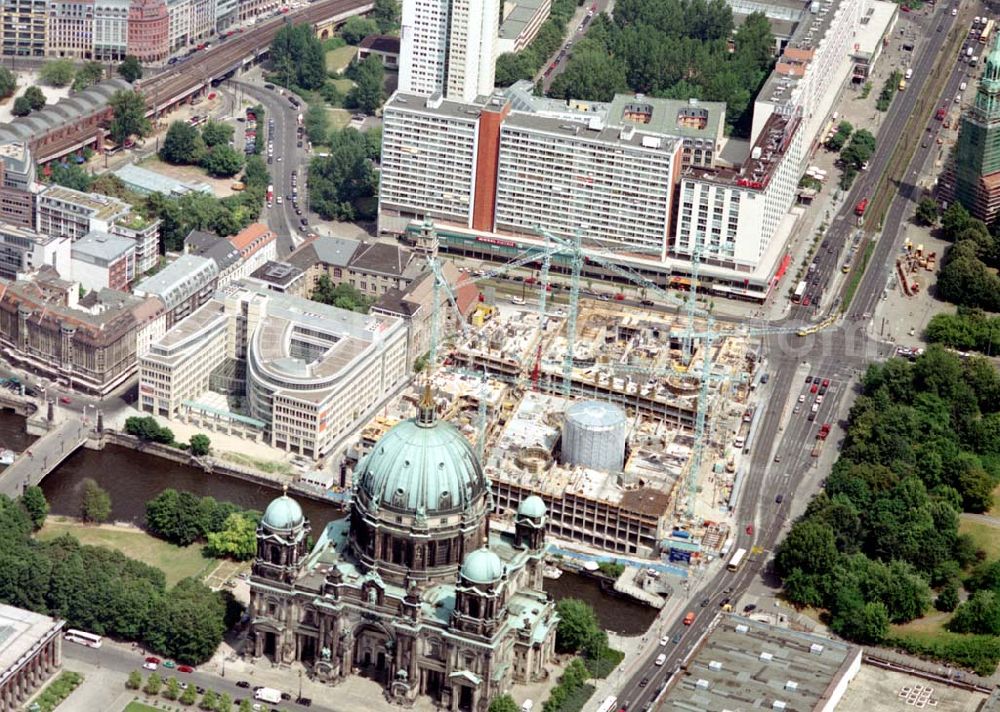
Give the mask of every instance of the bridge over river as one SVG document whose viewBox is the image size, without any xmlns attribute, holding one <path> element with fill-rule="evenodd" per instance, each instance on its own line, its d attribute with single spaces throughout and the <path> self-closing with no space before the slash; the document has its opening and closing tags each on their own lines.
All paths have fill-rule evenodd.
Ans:
<svg viewBox="0 0 1000 712">
<path fill-rule="evenodd" d="M 57 466 L 85 443 L 92 429 L 85 421 L 77 417 L 72 417 L 54 425 L 0 474 L 0 493 L 13 497 L 19 496 L 27 486 L 36 485 Z"/>
</svg>

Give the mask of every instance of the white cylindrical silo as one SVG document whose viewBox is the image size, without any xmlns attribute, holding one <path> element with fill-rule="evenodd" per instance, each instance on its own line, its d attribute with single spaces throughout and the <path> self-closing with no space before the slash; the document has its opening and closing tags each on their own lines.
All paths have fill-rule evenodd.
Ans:
<svg viewBox="0 0 1000 712">
<path fill-rule="evenodd" d="M 626 432 L 626 417 L 624 412 L 615 405 L 600 401 L 588 400 L 575 403 L 566 410 L 562 438 L 562 463 L 568 465 L 576 465 L 603 471 L 621 471 L 624 465 Z"/>
</svg>

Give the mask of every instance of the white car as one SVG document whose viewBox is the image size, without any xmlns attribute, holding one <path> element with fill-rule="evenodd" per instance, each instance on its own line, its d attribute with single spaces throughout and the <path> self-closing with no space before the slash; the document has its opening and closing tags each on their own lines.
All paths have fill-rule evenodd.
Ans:
<svg viewBox="0 0 1000 712">
<path fill-rule="evenodd" d="M 660 639 L 659 644 L 661 646 L 665 646 L 667 645 L 669 641 L 669 636 L 665 636 Z"/>
<path fill-rule="evenodd" d="M 957 8 L 952 8 L 951 13 L 952 16 L 957 16 Z"/>
<path fill-rule="evenodd" d="M 144 662 L 142 667 L 147 670 L 154 671 L 158 669 L 157 663 L 151 662 Z"/>
<path fill-rule="evenodd" d="M 818 404 L 822 404 L 824 397 L 823 395 L 818 395 L 816 398 L 816 403 Z"/>
<path fill-rule="evenodd" d="M 281 205 L 283 201 L 282 197 L 278 196 L 276 199 L 276 203 L 277 205 Z"/>
<path fill-rule="evenodd" d="M 800 394 L 798 398 L 798 402 L 800 403 L 804 403 L 806 399 L 806 398 L 805 394 Z"/>
</svg>

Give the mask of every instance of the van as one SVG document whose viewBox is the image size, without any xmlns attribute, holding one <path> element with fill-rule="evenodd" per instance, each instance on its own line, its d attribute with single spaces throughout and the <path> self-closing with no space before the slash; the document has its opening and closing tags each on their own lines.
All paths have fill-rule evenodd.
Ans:
<svg viewBox="0 0 1000 712">
<path fill-rule="evenodd" d="M 521 712 L 532 712 L 534 704 L 531 699 L 527 699 L 522 703 L 521 708 Z"/>
<path fill-rule="evenodd" d="M 660 666 L 664 665 L 666 660 L 666 656 L 664 653 L 660 653 L 655 660 L 655 665 Z"/>
<path fill-rule="evenodd" d="M 962 82 L 960 85 L 960 91 L 964 92 L 965 91 L 967 87 L 967 83 L 966 82 Z"/>
</svg>

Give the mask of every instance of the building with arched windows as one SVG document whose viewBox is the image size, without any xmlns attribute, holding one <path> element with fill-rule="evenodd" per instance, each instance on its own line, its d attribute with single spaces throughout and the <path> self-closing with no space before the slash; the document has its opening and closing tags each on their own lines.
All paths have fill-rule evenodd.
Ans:
<svg viewBox="0 0 1000 712">
<path fill-rule="evenodd" d="M 258 527 L 258 549 L 251 578 L 251 655 L 268 657 L 282 664 L 302 663 L 316 679 L 334 684 L 353 674 L 367 675 L 382 683 L 387 700 L 404 705 L 425 694 L 446 710 L 486 711 L 490 699 L 517 684 L 543 679 L 554 650 L 557 616 L 553 601 L 542 591 L 546 509 L 539 497 L 529 497 L 519 504 L 513 535 L 489 532 L 492 492 L 474 451 L 454 425 L 436 418 L 434 401 L 428 388 L 420 402 L 417 417 L 398 424 L 383 436 L 354 474 L 355 487 L 349 517 L 327 524 L 310 552 L 306 544 L 312 528 L 298 504 L 286 495 L 270 503 Z"/>
</svg>

